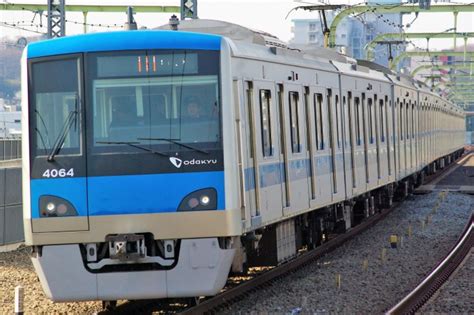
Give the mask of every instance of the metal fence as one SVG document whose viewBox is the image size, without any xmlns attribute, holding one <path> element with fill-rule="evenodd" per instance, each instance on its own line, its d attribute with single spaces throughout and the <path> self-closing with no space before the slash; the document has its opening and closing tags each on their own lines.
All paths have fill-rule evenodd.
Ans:
<svg viewBox="0 0 474 315">
<path fill-rule="evenodd" d="M 16 167 L 14 168 L 6 168 L 0 169 L 0 246 L 7 244 L 16 243 L 24 240 L 23 231 L 22 208 L 22 192 L 21 177 L 22 171 L 20 167 Z"/>
<path fill-rule="evenodd" d="M 21 158 L 21 140 L 17 139 L 0 139 L 0 161 L 6 160 L 19 159 Z"/>
</svg>

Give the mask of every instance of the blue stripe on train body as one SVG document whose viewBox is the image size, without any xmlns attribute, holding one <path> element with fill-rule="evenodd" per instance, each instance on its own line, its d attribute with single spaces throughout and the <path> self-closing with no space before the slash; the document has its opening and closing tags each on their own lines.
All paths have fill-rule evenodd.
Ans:
<svg viewBox="0 0 474 315">
<path fill-rule="evenodd" d="M 112 176 L 81 178 L 37 179 L 31 181 L 31 196 L 32 218 L 39 218 L 39 196 L 44 195 L 54 195 L 68 200 L 76 209 L 80 216 L 87 216 L 87 212 L 91 216 L 176 212 L 179 205 L 185 196 L 194 191 L 205 188 L 215 188 L 217 192 L 217 210 L 225 210 L 224 171 L 200 172 L 140 175 Z M 88 186 L 88 195 L 85 193 Z"/>
<path fill-rule="evenodd" d="M 130 50 L 165 49 L 183 49 L 206 50 L 220 50 L 221 42 L 222 37 L 217 35 L 159 30 L 141 30 L 139 31 L 122 31 L 102 33 L 98 33 L 70 36 L 49 40 L 35 42 L 28 45 L 27 58 L 34 58 L 66 54 L 109 51 Z"/>
<path fill-rule="evenodd" d="M 276 162 L 272 163 L 266 164 L 259 166 L 260 184 L 259 182 L 261 188 L 267 187 L 280 184 L 284 182 L 284 171 L 285 164 L 282 162 Z M 289 172 L 288 176 L 290 181 L 297 181 L 309 177 L 310 175 L 309 159 L 289 160 Z M 328 164 L 331 169 L 330 156 L 327 155 L 321 156 L 314 157 L 317 169 L 317 176 L 325 176 L 331 172 L 331 170 L 320 169 Z M 247 191 L 255 189 L 255 171 L 254 167 L 249 167 L 244 170 L 245 182 L 245 190 Z M 342 160 L 342 153 L 337 155 L 341 155 Z"/>
</svg>

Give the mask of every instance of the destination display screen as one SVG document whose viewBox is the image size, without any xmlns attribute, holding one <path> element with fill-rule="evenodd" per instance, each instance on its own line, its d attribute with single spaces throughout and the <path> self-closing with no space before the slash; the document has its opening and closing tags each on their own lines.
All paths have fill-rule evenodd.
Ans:
<svg viewBox="0 0 474 315">
<path fill-rule="evenodd" d="M 101 78 L 112 77 L 120 77 L 133 75 L 137 76 L 156 75 L 160 76 L 177 74 L 184 75 L 197 74 L 199 70 L 198 53 L 176 52 L 178 53 L 158 53 L 148 52 L 147 54 L 139 55 L 125 55 L 103 56 L 97 57 L 97 76 Z"/>
</svg>

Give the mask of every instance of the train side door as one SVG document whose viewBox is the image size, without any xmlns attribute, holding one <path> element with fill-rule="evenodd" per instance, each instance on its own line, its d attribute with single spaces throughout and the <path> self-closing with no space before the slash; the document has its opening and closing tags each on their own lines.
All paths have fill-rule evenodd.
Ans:
<svg viewBox="0 0 474 315">
<path fill-rule="evenodd" d="M 342 95 L 342 103 L 343 125 L 343 143 L 344 159 L 345 193 L 346 191 L 345 199 L 352 197 L 353 182 L 354 158 L 353 143 L 352 124 L 353 120 L 351 116 L 352 112 L 352 93 L 347 91 L 343 90 Z"/>
<path fill-rule="evenodd" d="M 369 183 L 371 174 L 370 175 L 369 152 L 369 144 L 368 125 L 367 121 L 369 116 L 368 117 L 367 101 L 366 96 L 363 92 L 361 96 L 362 121 L 363 139 L 364 147 L 365 175 L 364 173 L 366 189 L 364 190 L 369 190 L 368 183 Z"/>
<path fill-rule="evenodd" d="M 399 109 L 399 122 L 400 144 L 400 165 L 401 178 L 405 177 L 407 167 L 406 150 L 406 145 L 405 147 L 406 141 L 406 104 L 405 99 L 401 98 L 400 100 Z"/>
<path fill-rule="evenodd" d="M 276 106 L 277 114 L 278 112 L 277 119 L 276 127 L 279 143 L 279 153 L 281 164 L 280 162 L 281 178 L 282 183 L 281 188 L 281 198 L 283 210 L 283 214 L 284 213 L 289 210 L 290 200 L 291 184 L 289 178 L 289 168 L 288 155 L 287 144 L 289 140 L 285 131 L 285 126 L 287 119 L 285 116 L 285 92 L 283 84 L 277 84 L 276 89 L 277 96 L 276 99 L 277 104 Z"/>
<path fill-rule="evenodd" d="M 315 185 L 314 189 L 315 197 L 311 202 L 311 207 L 314 208 L 330 203 L 332 200 L 331 196 L 332 192 L 331 185 L 331 168 L 330 153 L 328 144 L 328 140 L 324 140 L 328 137 L 328 123 L 326 111 L 326 92 L 324 88 L 312 86 L 309 94 L 307 108 L 308 131 L 311 135 L 312 147 L 310 151 L 312 151 L 313 169 L 313 177 L 310 179 L 313 180 Z"/>
<path fill-rule="evenodd" d="M 288 158 L 285 162 L 285 167 L 288 172 L 288 180 L 291 184 L 289 199 L 289 205 L 284 212 L 285 215 L 299 210 L 308 208 L 309 204 L 308 167 L 308 152 L 306 148 L 305 125 L 305 121 L 304 94 L 300 86 L 291 84 L 285 84 L 283 96 L 283 116 L 285 121 L 281 123 L 285 134 L 285 138 L 289 140 L 286 142 L 285 153 Z"/>
<path fill-rule="evenodd" d="M 306 128 L 306 137 L 307 149 L 309 157 L 308 162 L 308 171 L 310 206 L 312 209 L 317 208 L 331 201 L 331 190 L 325 191 L 325 184 L 329 181 L 330 173 L 329 164 L 324 153 L 325 150 L 323 137 L 325 133 L 323 123 L 324 89 L 315 86 L 305 87 L 305 94 Z"/>
<path fill-rule="evenodd" d="M 354 145 L 353 149 L 354 153 L 354 166 L 355 170 L 353 173 L 354 182 L 354 186 L 353 193 L 356 194 L 365 191 L 367 186 L 366 181 L 366 167 L 365 136 L 365 130 L 364 124 L 365 120 L 363 116 L 364 111 L 362 107 L 362 94 L 357 91 L 354 95 L 353 107 L 354 109 L 353 113 L 354 121 Z"/>
<path fill-rule="evenodd" d="M 377 186 L 378 178 L 379 174 L 377 169 L 378 159 L 378 152 L 376 140 L 376 125 L 375 106 L 376 108 L 375 99 L 375 95 L 367 92 L 366 97 L 366 107 L 367 126 L 367 155 L 368 179 L 367 177 L 368 190 L 369 190 Z"/>
<path fill-rule="evenodd" d="M 406 139 L 407 161 L 407 170 L 410 174 L 413 170 L 413 143 L 412 139 L 413 129 L 413 105 L 410 95 L 411 97 L 411 92 L 409 92 L 410 94 L 408 101 L 407 99 L 406 108 Z"/>
<path fill-rule="evenodd" d="M 315 162 L 316 148 L 314 110 L 314 106 L 313 104 L 314 100 L 312 97 L 312 92 L 309 86 L 304 86 L 304 98 L 306 131 L 305 135 L 306 139 L 306 148 L 308 156 L 308 172 L 309 198 L 310 208 L 316 206 L 316 198 L 317 194 L 316 177 Z"/>
<path fill-rule="evenodd" d="M 382 184 L 381 178 L 382 180 L 382 171 L 381 162 L 383 153 L 383 149 L 381 146 L 381 122 L 379 114 L 381 112 L 378 105 L 379 101 L 384 101 L 378 99 L 377 94 L 374 95 L 372 110 L 373 124 L 374 133 L 373 134 L 375 146 L 376 158 L 376 172 L 377 176 L 375 177 L 374 182 L 378 185 Z"/>
<path fill-rule="evenodd" d="M 394 86 L 390 84 L 390 89 L 389 106 L 388 113 L 387 117 L 388 117 L 387 125 L 390 129 L 389 128 L 388 134 L 391 140 L 389 148 L 390 156 L 392 157 L 391 161 L 390 176 L 390 180 L 393 181 L 396 177 L 397 172 L 398 168 L 398 154 L 396 126 L 397 126 L 396 117 L 396 99 L 395 95 Z"/>
<path fill-rule="evenodd" d="M 281 180 L 282 176 L 281 169 L 280 152 L 277 128 L 277 101 L 278 96 L 275 92 L 275 86 L 273 82 L 254 81 L 254 87 L 252 112 L 253 120 L 253 129 L 255 133 L 254 142 L 254 159 L 255 167 L 259 185 L 257 190 L 258 195 L 257 197 L 260 213 L 264 222 L 281 217 L 282 213 L 282 199 L 277 197 L 282 194 L 282 187 Z"/>
<path fill-rule="evenodd" d="M 241 132 L 243 161 L 245 198 L 246 214 L 250 214 L 250 226 L 257 226 L 261 224 L 261 219 L 258 195 L 259 197 L 258 162 L 255 154 L 256 148 L 256 143 L 255 118 L 253 114 L 255 105 L 255 92 L 253 82 L 245 81 L 243 84 L 243 99 L 241 113 L 241 124 L 242 128 Z"/>
<path fill-rule="evenodd" d="M 329 141 L 331 156 L 332 188 L 332 201 L 337 201 L 343 197 L 344 193 L 344 178 L 342 140 L 342 121 L 341 108 L 338 90 L 326 89 L 327 110 L 329 125 Z"/>
</svg>

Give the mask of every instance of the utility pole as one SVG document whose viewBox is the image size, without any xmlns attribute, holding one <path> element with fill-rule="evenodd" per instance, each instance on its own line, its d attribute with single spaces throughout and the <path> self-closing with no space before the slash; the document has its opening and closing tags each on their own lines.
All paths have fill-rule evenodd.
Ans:
<svg viewBox="0 0 474 315">
<path fill-rule="evenodd" d="M 48 30 L 47 34 L 48 38 L 53 38 L 65 36 L 65 0 L 48 0 L 48 16 L 47 18 Z"/>
<path fill-rule="evenodd" d="M 197 0 L 181 0 L 181 20 L 188 18 L 194 19 L 198 19 L 198 15 L 197 14 L 198 10 Z"/>
<path fill-rule="evenodd" d="M 392 45 L 397 45 L 404 44 L 407 42 L 403 41 L 376 41 L 377 44 L 386 45 L 387 45 L 388 49 L 388 68 L 392 68 L 393 58 L 394 60 L 392 53 Z"/>
<path fill-rule="evenodd" d="M 126 30 L 137 30 L 137 24 L 134 19 L 133 14 L 134 14 L 133 9 L 132 7 L 128 7 L 127 10 L 127 21 L 124 28 Z"/>
<path fill-rule="evenodd" d="M 327 14 L 325 14 L 327 10 L 335 10 L 339 9 L 343 7 L 342 5 L 331 5 L 327 4 L 329 5 L 320 5 L 302 6 L 295 8 L 298 9 L 302 9 L 306 11 L 314 11 L 316 10 L 320 12 L 323 22 L 323 28 L 322 30 L 324 38 L 324 48 L 328 48 L 329 47 L 329 43 L 330 29 L 327 22 L 326 15 Z"/>
</svg>

